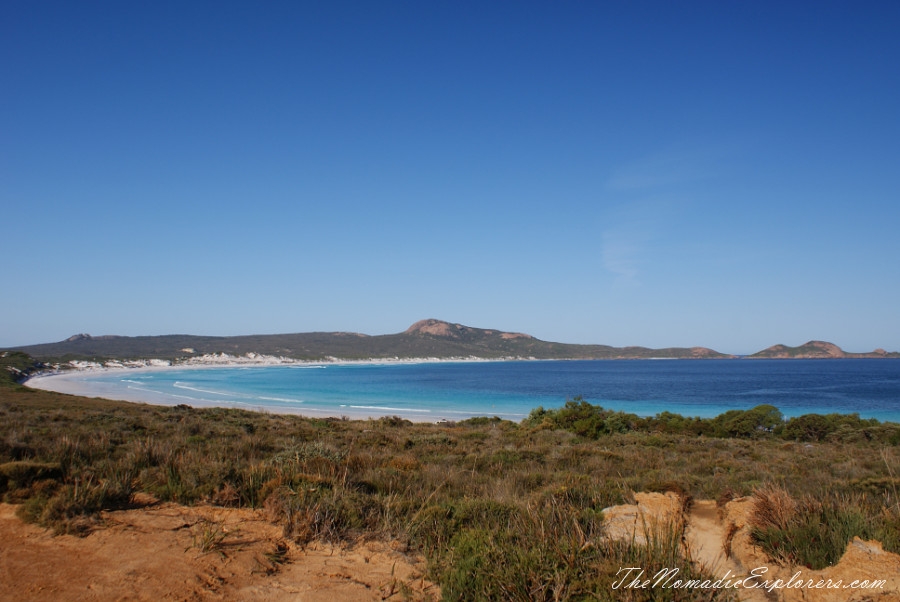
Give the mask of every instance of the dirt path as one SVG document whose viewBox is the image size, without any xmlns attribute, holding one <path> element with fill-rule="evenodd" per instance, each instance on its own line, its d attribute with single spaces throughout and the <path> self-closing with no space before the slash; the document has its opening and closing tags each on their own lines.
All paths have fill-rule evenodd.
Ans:
<svg viewBox="0 0 900 602">
<path fill-rule="evenodd" d="M 800 585 L 770 588 L 750 587 L 737 590 L 740 599 L 745 602 L 900 602 L 900 556 L 884 551 L 880 543 L 864 541 L 856 538 L 849 542 L 838 564 L 819 570 L 814 570 L 799 566 L 781 566 L 771 562 L 760 549 L 753 544 L 747 519 L 753 504 L 753 498 L 740 498 L 731 502 L 721 509 L 711 500 L 694 501 L 685 519 L 684 544 L 692 559 L 712 575 L 723 579 L 727 574 L 738 579 L 765 568 L 764 576 L 759 581 L 790 583 L 793 579 Z M 872 589 L 846 587 L 852 582 L 883 580 L 883 585 Z M 822 589 L 822 582 L 842 585 Z M 803 583 L 821 585 L 812 586 Z"/>
<path fill-rule="evenodd" d="M 305 602 L 335 602 L 365 600 L 401 600 L 404 593 L 413 599 L 439 599 L 439 590 L 421 578 L 422 566 L 413 564 L 405 555 L 385 544 L 369 543 L 349 549 L 327 546 L 300 549 L 282 539 L 280 529 L 264 520 L 257 511 L 158 504 L 141 509 L 104 513 L 105 527 L 83 538 L 53 535 L 40 527 L 24 524 L 15 516 L 15 506 L 0 503 L 0 600 L 71 601 L 128 600 L 253 600 Z"/>
<path fill-rule="evenodd" d="M 692 559 L 710 574 L 720 578 L 726 578 L 726 575 L 736 578 L 746 575 L 747 570 L 726 553 L 727 532 L 719 517 L 716 502 L 711 500 L 695 500 L 686 519 L 686 526 L 684 539 L 685 545 Z M 744 589 L 739 592 L 741 600 L 748 602 L 767 602 L 769 599 L 764 591 Z"/>
<path fill-rule="evenodd" d="M 710 500 L 694 501 L 687 517 L 685 535 L 685 542 L 693 560 L 715 575 L 723 575 L 729 570 L 735 575 L 740 568 L 726 554 L 724 545 L 726 534 L 722 525 L 718 519 L 718 511 L 715 502 Z"/>
</svg>

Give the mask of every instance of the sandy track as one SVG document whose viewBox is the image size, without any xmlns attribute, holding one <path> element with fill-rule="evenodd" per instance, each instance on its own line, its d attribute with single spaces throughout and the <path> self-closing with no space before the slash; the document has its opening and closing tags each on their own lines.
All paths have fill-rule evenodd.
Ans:
<svg viewBox="0 0 900 602">
<path fill-rule="evenodd" d="M 15 515 L 16 506 L 0 504 L 0 600 L 71 601 L 128 600 L 253 600 L 305 602 L 335 602 L 365 600 L 399 600 L 403 590 L 413 599 L 440 598 L 439 590 L 421 578 L 423 565 L 412 563 L 404 554 L 388 545 L 371 542 L 350 549 L 325 545 L 301 549 L 282 538 L 280 529 L 266 521 L 258 511 L 158 504 L 140 509 L 104 513 L 105 526 L 84 537 L 54 536 L 45 529 L 22 523 Z M 200 550 L 204 538 L 217 541 L 210 552 Z"/>
<path fill-rule="evenodd" d="M 719 511 L 715 501 L 709 500 L 695 500 L 692 504 L 686 520 L 684 543 L 693 562 L 706 570 L 708 574 L 723 578 L 727 575 L 734 578 L 746 575 L 746 570 L 731 556 L 726 553 L 727 529 L 719 517 Z M 746 602 L 766 602 L 774 597 L 767 597 L 766 592 L 761 590 L 742 589 L 739 595 Z"/>
</svg>

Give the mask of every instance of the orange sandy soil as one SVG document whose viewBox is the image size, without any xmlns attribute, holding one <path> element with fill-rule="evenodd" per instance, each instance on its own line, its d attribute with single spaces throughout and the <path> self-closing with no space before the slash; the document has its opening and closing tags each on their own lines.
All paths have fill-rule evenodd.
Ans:
<svg viewBox="0 0 900 602">
<path fill-rule="evenodd" d="M 200 506 L 189 507 L 143 499 L 143 506 L 133 509 L 103 513 L 101 525 L 85 537 L 55 536 L 48 530 L 22 522 L 15 514 L 17 506 L 0 503 L 0 600 L 94 601 L 105 600 L 254 600 L 304 602 L 310 601 L 418 600 L 440 599 L 440 589 L 423 579 L 424 564 L 406 555 L 398 543 L 365 542 L 352 547 L 317 544 L 301 548 L 283 538 L 281 529 L 267 521 L 261 511 Z M 207 552 L 202 551 L 203 541 L 215 541 Z"/>
<path fill-rule="evenodd" d="M 885 580 L 883 587 L 877 589 L 769 588 L 739 588 L 734 591 L 742 602 L 900 602 L 900 555 L 884 551 L 880 543 L 853 538 L 838 564 L 819 570 L 782 566 L 770 562 L 762 550 L 753 544 L 750 533 L 749 518 L 754 499 L 750 497 L 739 498 L 720 507 L 712 500 L 695 500 L 686 512 L 681 499 L 675 493 L 636 493 L 636 504 L 615 506 L 604 510 L 608 538 L 647 541 L 648 530 L 664 528 L 673 521 L 686 526 L 683 544 L 689 557 L 714 577 L 723 577 L 728 574 L 738 579 L 749 575 L 751 571 L 766 568 L 762 580 L 790 582 L 792 576 L 799 571 L 801 582 L 830 580 L 847 584 L 855 580 Z"/>
<path fill-rule="evenodd" d="M 293 601 L 438 600 L 441 590 L 423 578 L 424 563 L 405 554 L 402 545 L 368 541 L 351 547 L 317 544 L 301 548 L 284 539 L 280 528 L 267 521 L 262 511 L 201 506 L 187 507 L 138 496 L 138 508 L 102 514 L 102 524 L 86 537 L 54 536 L 46 529 L 23 523 L 15 514 L 17 506 L 0 503 L 0 600 L 93 600 L 240 600 Z M 747 520 L 752 498 L 741 498 L 718 508 L 714 501 L 695 501 L 687 513 L 675 494 L 638 493 L 636 505 L 624 505 L 606 509 L 608 537 L 646 540 L 646 529 L 676 521 L 687 525 L 684 544 L 691 557 L 714 575 L 746 576 L 751 567 L 768 566 L 768 578 L 789 579 L 797 568 L 772 565 L 750 541 Z M 839 564 L 820 571 L 803 570 L 804 579 L 886 579 L 885 587 L 878 590 L 738 590 L 738 597 L 745 602 L 900 602 L 900 556 L 882 551 L 880 544 L 853 539 Z M 200 549 L 207 535 L 216 534 L 211 551 Z"/>
</svg>

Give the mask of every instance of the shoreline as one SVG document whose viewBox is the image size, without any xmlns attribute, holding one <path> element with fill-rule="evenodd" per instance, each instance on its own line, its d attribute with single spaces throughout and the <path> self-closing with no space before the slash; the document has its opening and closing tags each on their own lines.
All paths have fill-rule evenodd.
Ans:
<svg viewBox="0 0 900 602">
<path fill-rule="evenodd" d="M 87 375 L 120 373 L 124 375 L 187 370 L 226 369 L 232 368 L 305 367 L 392 365 L 410 365 L 436 363 L 473 363 L 519 361 L 539 361 L 534 358 L 508 358 L 488 359 L 472 357 L 468 358 L 396 358 L 357 360 L 341 360 L 336 358 L 324 361 L 311 361 L 269 356 L 230 356 L 224 354 L 213 356 L 203 356 L 196 361 L 177 363 L 156 359 L 132 361 L 111 360 L 103 363 L 72 360 L 68 369 L 56 369 L 35 374 L 22 383 L 25 387 L 75 396 L 171 407 L 181 404 L 205 408 L 218 407 L 276 414 L 298 415 L 309 418 L 331 418 L 357 420 L 369 420 L 397 416 L 412 422 L 429 423 L 454 422 L 453 411 L 442 412 L 448 416 L 426 416 L 431 410 L 418 411 L 395 408 L 341 406 L 340 411 L 327 408 L 278 406 L 261 403 L 226 402 L 133 388 L 134 393 L 115 385 L 96 381 L 88 382 L 82 379 Z M 463 419 L 474 417 L 467 413 Z"/>
<path fill-rule="evenodd" d="M 181 404 L 199 407 L 221 407 L 276 414 L 307 416 L 311 418 L 342 418 L 356 420 L 376 419 L 395 416 L 417 423 L 441 423 L 495 416 L 515 422 L 525 419 L 536 406 L 555 407 L 556 401 L 535 401 L 527 407 L 500 407 L 463 404 L 467 411 L 453 404 L 431 403 L 409 405 L 404 397 L 347 393 L 323 398 L 313 394 L 311 398 L 296 398 L 303 392 L 291 393 L 287 388 L 281 393 L 241 393 L 194 389 L 186 382 L 174 382 L 174 388 L 154 386 L 137 376 L 158 372 L 183 371 L 188 372 L 214 369 L 316 368 L 362 366 L 406 366 L 436 364 L 558 363 L 578 360 L 542 360 L 519 357 L 492 358 L 464 357 L 443 358 L 425 357 L 415 358 L 341 359 L 307 360 L 252 354 L 241 356 L 215 354 L 194 357 L 187 361 L 154 359 L 138 360 L 107 360 L 102 363 L 74 360 L 66 364 L 48 365 L 22 383 L 30 388 L 72 395 L 172 407 Z M 806 414 L 830 414 L 855 415 L 885 423 L 900 423 L 898 408 L 891 406 L 865 412 L 860 406 L 831 407 L 827 405 L 782 406 L 774 400 L 762 399 L 755 404 L 775 404 L 787 419 Z M 607 410 L 631 413 L 644 418 L 673 409 L 652 399 L 636 399 L 625 403 L 600 397 L 594 402 Z M 682 416 L 709 419 L 733 409 L 747 410 L 750 406 L 720 404 L 714 408 L 707 402 L 686 400 L 676 412 Z M 176 381 L 192 381 L 190 375 L 177 375 Z M 131 374 L 137 380 L 128 381 Z"/>
</svg>

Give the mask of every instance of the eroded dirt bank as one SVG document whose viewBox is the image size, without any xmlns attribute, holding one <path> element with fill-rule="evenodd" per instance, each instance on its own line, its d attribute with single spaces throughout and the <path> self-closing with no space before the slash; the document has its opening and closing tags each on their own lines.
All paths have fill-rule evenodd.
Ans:
<svg viewBox="0 0 900 602">
<path fill-rule="evenodd" d="M 0 600 L 97 600 L 252 600 L 307 602 L 336 602 L 365 600 L 440 599 L 439 590 L 421 577 L 424 565 L 410 560 L 399 546 L 373 542 L 359 544 L 351 549 L 320 544 L 301 549 L 282 537 L 281 529 L 269 523 L 259 511 L 198 506 L 188 507 L 165 503 L 103 514 L 105 526 L 85 537 L 57 536 L 42 528 L 22 523 L 15 515 L 16 506 L 0 503 Z"/>
<path fill-rule="evenodd" d="M 759 577 L 747 580 L 748 587 L 736 588 L 739 597 L 746 602 L 900 602 L 900 555 L 884 551 L 879 542 L 853 539 L 837 564 L 821 570 L 812 570 L 805 567 L 784 566 L 771 562 L 760 548 L 754 545 L 751 539 L 749 521 L 754 501 L 752 497 L 739 498 L 720 506 L 710 500 L 695 500 L 687 505 L 676 493 L 641 493 L 635 494 L 636 503 L 612 507 L 604 511 L 609 536 L 616 538 L 633 538 L 638 541 L 646 540 L 653 529 L 664 529 L 674 521 L 684 526 L 683 545 L 690 559 L 715 577 L 733 576 L 734 581 L 746 578 L 755 573 Z M 884 586 L 876 588 L 852 588 L 847 586 L 855 581 L 882 581 Z M 773 585 L 781 579 L 782 587 Z"/>
<path fill-rule="evenodd" d="M 424 563 L 405 554 L 402 545 L 377 542 L 360 543 L 352 548 L 319 544 L 301 548 L 284 538 L 280 528 L 267 521 L 263 511 L 202 506 L 189 507 L 146 500 L 140 508 L 103 513 L 103 525 L 86 537 L 56 536 L 41 527 L 25 524 L 15 515 L 17 506 L 0 503 L 0 600 L 251 600 L 281 601 L 440 600 L 440 589 L 423 578 Z M 654 529 L 663 529 L 674 522 L 684 527 L 683 545 L 690 558 L 712 576 L 740 579 L 764 567 L 764 580 L 789 582 L 799 570 L 802 582 L 885 580 L 879 589 L 743 588 L 736 592 L 746 602 L 885 602 L 900 601 L 900 556 L 884 551 L 879 543 L 853 539 L 838 564 L 818 571 L 774 564 L 751 542 L 748 522 L 754 498 L 739 498 L 721 506 L 710 500 L 696 500 L 687 505 L 677 494 L 637 493 L 636 503 L 605 509 L 609 537 L 646 540 Z"/>
</svg>

